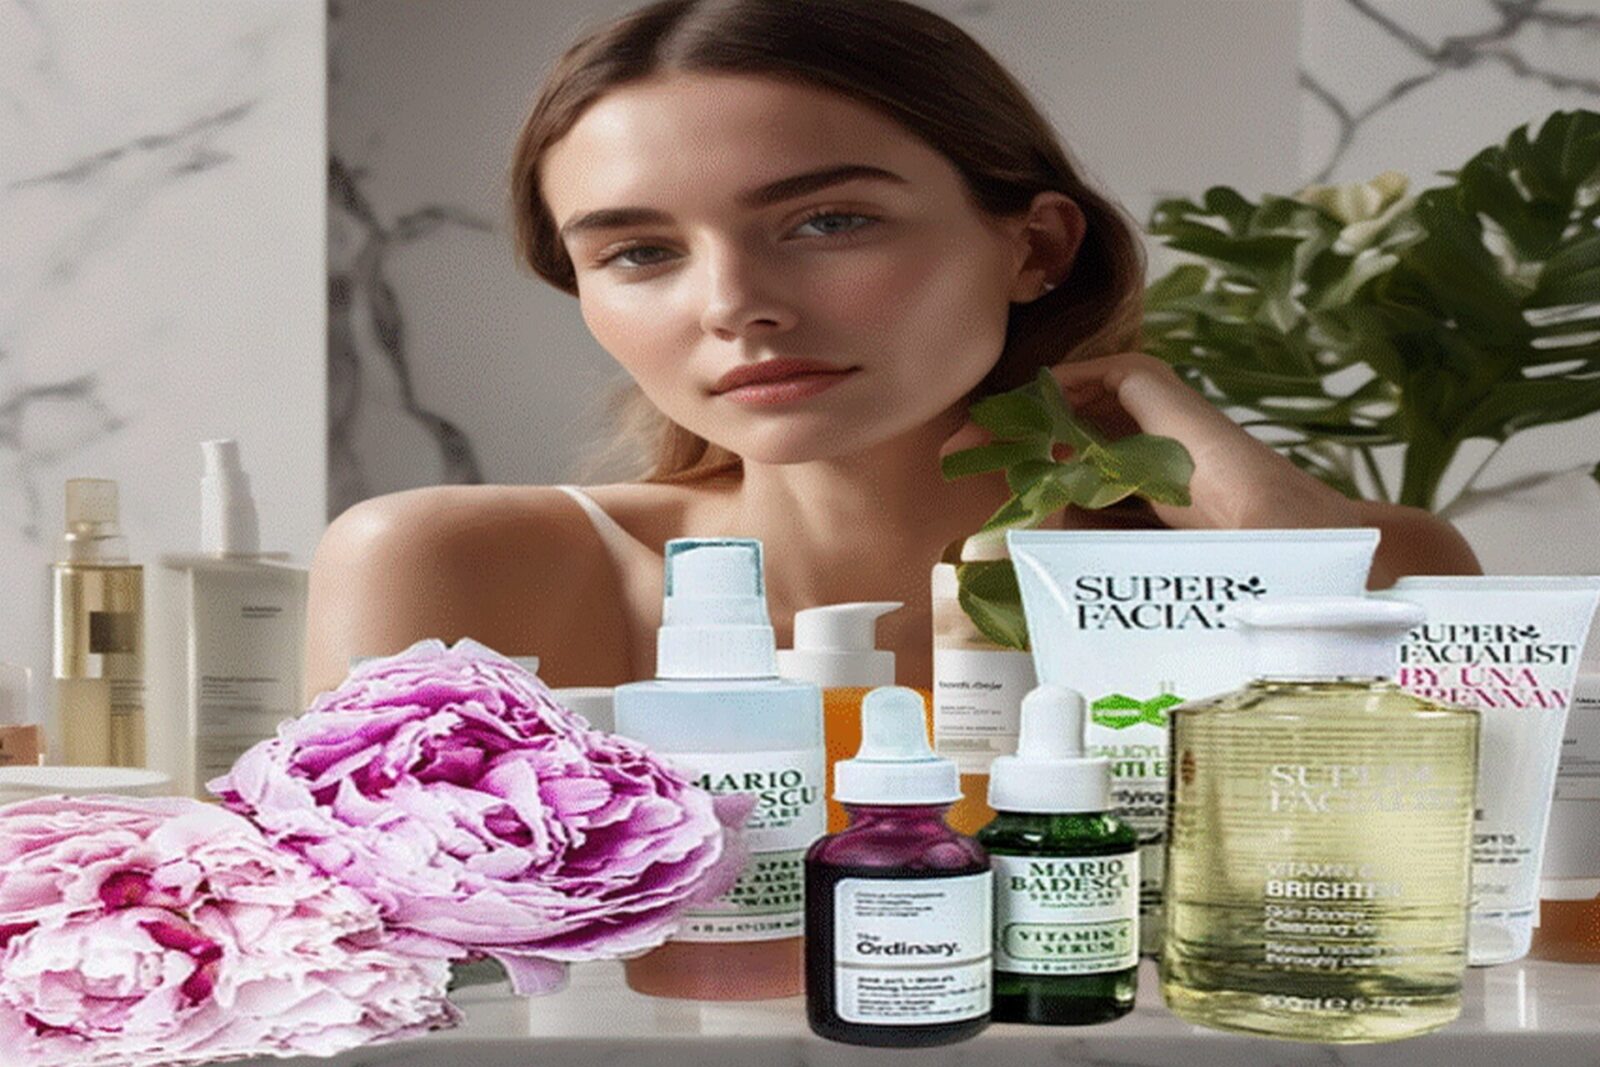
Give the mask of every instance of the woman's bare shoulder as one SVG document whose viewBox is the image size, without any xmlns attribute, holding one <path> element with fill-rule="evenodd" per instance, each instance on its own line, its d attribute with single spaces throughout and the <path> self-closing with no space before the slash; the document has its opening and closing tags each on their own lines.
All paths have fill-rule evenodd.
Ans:
<svg viewBox="0 0 1600 1067">
<path fill-rule="evenodd" d="M 338 682 L 351 655 L 388 654 L 430 636 L 450 641 L 469 636 L 510 655 L 537 654 L 549 658 L 581 635 L 572 620 L 581 617 L 603 627 L 615 627 L 615 620 L 596 617 L 596 606 L 615 602 L 616 577 L 607 554 L 587 517 L 564 493 L 554 488 L 514 486 L 443 486 L 405 491 L 367 500 L 348 509 L 332 523 L 319 544 L 312 566 L 308 642 L 309 682 L 313 692 Z"/>
</svg>

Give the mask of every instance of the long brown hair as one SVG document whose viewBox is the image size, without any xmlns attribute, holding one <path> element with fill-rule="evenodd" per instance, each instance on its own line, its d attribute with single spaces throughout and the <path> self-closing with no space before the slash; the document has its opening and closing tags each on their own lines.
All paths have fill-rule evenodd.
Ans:
<svg viewBox="0 0 1600 1067">
<path fill-rule="evenodd" d="M 612 89 L 665 72 L 739 73 L 792 79 L 840 92 L 887 114 L 952 161 L 979 207 L 996 216 L 1013 216 L 1027 209 L 1038 192 L 1057 191 L 1073 199 L 1086 216 L 1086 231 L 1070 272 L 1052 291 L 1029 303 L 1012 305 L 1002 354 L 976 395 L 1013 387 L 1052 363 L 1107 354 L 1137 345 L 1143 293 L 1143 255 L 1132 225 L 1117 207 L 1086 184 L 1051 126 L 1009 72 L 969 35 L 943 17 L 903 0 L 662 0 L 632 11 L 587 34 L 563 54 L 547 77 L 518 138 L 510 178 L 518 254 L 543 280 L 576 296 L 576 275 L 539 186 L 542 157 L 597 99 Z M 666 419 L 636 390 L 622 406 L 624 439 L 651 443 L 645 480 L 678 482 L 737 467 L 740 457 Z"/>
</svg>

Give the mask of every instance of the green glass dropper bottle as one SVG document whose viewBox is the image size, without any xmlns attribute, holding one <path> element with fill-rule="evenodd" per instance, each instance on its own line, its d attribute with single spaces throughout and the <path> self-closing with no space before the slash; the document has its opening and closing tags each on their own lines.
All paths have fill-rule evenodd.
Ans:
<svg viewBox="0 0 1600 1067">
<path fill-rule="evenodd" d="M 1110 761 L 1084 756 L 1084 709 L 1082 694 L 1059 686 L 1042 685 L 1024 698 L 1017 755 L 995 758 L 990 769 L 989 803 L 998 816 L 975 835 L 991 855 L 995 880 L 993 1021 L 1052 1025 L 1085 1025 L 1113 1020 L 1133 1010 L 1137 982 L 1139 873 L 1137 833 L 1112 814 Z"/>
</svg>

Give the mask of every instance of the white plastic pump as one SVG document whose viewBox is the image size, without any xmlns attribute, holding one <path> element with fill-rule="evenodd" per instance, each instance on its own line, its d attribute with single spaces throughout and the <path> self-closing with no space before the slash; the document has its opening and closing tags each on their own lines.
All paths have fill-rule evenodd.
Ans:
<svg viewBox="0 0 1600 1067">
<path fill-rule="evenodd" d="M 201 482 L 201 551 L 208 554 L 223 556 L 256 556 L 260 553 L 259 519 L 248 476 L 242 468 L 238 443 L 230 438 L 201 442 L 204 470 Z"/>
<path fill-rule="evenodd" d="M 862 702 L 862 741 L 856 757 L 836 763 L 834 799 L 846 804 L 913 805 L 953 803 L 961 798 L 958 769 L 953 761 L 935 756 L 928 742 L 923 696 L 908 687 L 888 686 L 873 689 Z"/>
<path fill-rule="evenodd" d="M 716 539 L 682 538 L 668 541 L 665 550 L 665 583 L 662 625 L 657 634 L 657 678 L 662 679 L 742 679 L 777 678 L 776 643 L 767 610 L 762 572 L 762 549 L 759 540 L 730 538 Z"/>
<path fill-rule="evenodd" d="M 793 648 L 777 652 L 778 671 L 782 677 L 812 682 L 823 688 L 861 688 L 894 684 L 895 659 L 893 651 L 876 649 L 875 623 L 878 618 L 903 606 L 902 602 L 852 602 L 800 610 L 794 615 Z"/>
<path fill-rule="evenodd" d="M 1086 756 L 1084 741 L 1086 712 L 1083 696 L 1075 690 L 1049 684 L 1037 686 L 1023 699 L 1017 754 L 997 757 L 991 763 L 988 802 L 997 811 L 1033 813 L 1088 813 L 1109 811 L 1112 807 L 1112 773 L 1109 759 Z"/>
</svg>

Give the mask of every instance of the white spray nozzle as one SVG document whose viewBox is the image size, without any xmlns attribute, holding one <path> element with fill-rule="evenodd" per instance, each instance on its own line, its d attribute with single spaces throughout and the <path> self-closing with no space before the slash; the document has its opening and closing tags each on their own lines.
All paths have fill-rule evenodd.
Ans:
<svg viewBox="0 0 1600 1067">
<path fill-rule="evenodd" d="M 260 552 L 259 516 L 253 499 L 249 477 L 242 468 L 237 440 L 221 439 L 201 442 L 204 470 L 201 482 L 201 550 L 206 553 L 228 556 L 254 556 Z"/>
<path fill-rule="evenodd" d="M 759 540 L 680 538 L 666 544 L 663 622 L 657 636 L 657 675 L 661 678 L 764 678 L 777 676 L 774 638 L 767 611 L 762 573 L 762 549 Z"/>
<path fill-rule="evenodd" d="M 793 627 L 793 649 L 778 652 L 779 673 L 784 677 L 812 682 L 824 688 L 861 688 L 892 685 L 894 681 L 894 652 L 876 649 L 875 623 L 878 618 L 903 606 L 902 602 L 853 602 L 806 609 L 795 613 Z"/>
<path fill-rule="evenodd" d="M 1069 688 L 1045 684 L 1030 691 L 1022 702 L 1020 735 L 1016 755 L 996 757 L 990 768 L 989 805 L 999 811 L 1047 813 L 1079 813 L 1108 811 L 1111 807 L 1111 772 L 1109 759 L 1087 757 L 1084 739 L 1087 711 L 1083 695 Z"/>
<path fill-rule="evenodd" d="M 916 690 L 895 686 L 875 687 L 864 699 L 862 707 L 862 741 L 856 757 L 835 764 L 835 799 L 845 803 L 918 805 L 952 803 L 961 798 L 958 770 L 952 761 L 935 756 L 928 742 L 925 700 Z"/>
</svg>

